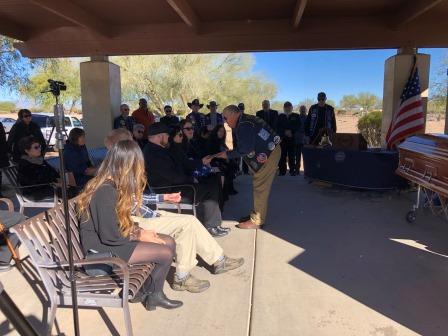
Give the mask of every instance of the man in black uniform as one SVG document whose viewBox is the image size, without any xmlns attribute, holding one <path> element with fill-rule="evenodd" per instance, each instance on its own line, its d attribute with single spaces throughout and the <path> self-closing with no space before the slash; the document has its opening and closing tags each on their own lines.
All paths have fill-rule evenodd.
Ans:
<svg viewBox="0 0 448 336">
<path fill-rule="evenodd" d="M 167 104 L 164 108 L 165 116 L 160 119 L 160 123 L 161 122 L 167 126 L 170 127 L 174 126 L 179 124 L 179 118 L 175 115 L 174 115 L 172 106 L 168 105 Z"/>
<path fill-rule="evenodd" d="M 293 106 L 291 102 L 288 101 L 284 103 L 284 113 L 280 114 L 278 120 L 277 132 L 281 139 L 281 157 L 279 163 L 279 175 L 282 176 L 286 174 L 287 169 L 286 162 L 288 157 L 289 172 L 291 176 L 296 176 L 297 158 L 297 145 L 295 141 L 295 134 L 300 128 L 300 118 L 298 114 L 292 112 Z"/>
<path fill-rule="evenodd" d="M 266 219 L 269 195 L 272 183 L 276 175 L 277 167 L 281 154 L 280 145 L 280 138 L 270 126 L 261 119 L 253 116 L 242 113 L 236 105 L 229 105 L 224 109 L 223 114 L 224 118 L 230 127 L 235 130 L 235 135 L 237 139 L 237 146 L 233 150 L 220 153 L 219 157 L 231 159 L 241 157 L 248 165 L 253 174 L 253 194 L 254 202 L 253 209 L 250 215 L 237 226 L 242 229 L 256 229 L 262 226 Z"/>
<path fill-rule="evenodd" d="M 262 119 L 274 130 L 278 129 L 277 128 L 278 115 L 278 111 L 270 109 L 270 104 L 269 100 L 264 100 L 262 103 L 262 110 L 256 112 L 256 116 Z"/>
<path fill-rule="evenodd" d="M 331 137 L 336 131 L 336 122 L 334 110 L 332 106 L 326 104 L 326 95 L 324 92 L 320 92 L 317 97 L 318 103 L 311 106 L 309 110 L 307 118 L 305 124 L 305 130 L 306 134 L 310 139 L 310 144 L 318 145 L 321 139 L 324 132 L 322 131 L 326 130 L 331 134 L 326 134 Z"/>
</svg>

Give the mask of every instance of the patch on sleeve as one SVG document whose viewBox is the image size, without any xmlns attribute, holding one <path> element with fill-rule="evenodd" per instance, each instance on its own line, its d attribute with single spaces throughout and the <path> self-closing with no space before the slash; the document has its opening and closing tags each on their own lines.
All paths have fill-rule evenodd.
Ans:
<svg viewBox="0 0 448 336">
<path fill-rule="evenodd" d="M 259 131 L 258 136 L 261 138 L 265 141 L 270 137 L 270 133 L 265 129 L 263 128 Z"/>
</svg>

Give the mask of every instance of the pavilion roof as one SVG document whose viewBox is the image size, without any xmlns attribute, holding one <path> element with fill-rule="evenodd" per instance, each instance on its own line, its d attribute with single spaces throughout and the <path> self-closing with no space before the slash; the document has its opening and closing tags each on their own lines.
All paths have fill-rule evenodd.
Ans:
<svg viewBox="0 0 448 336">
<path fill-rule="evenodd" d="M 216 0 L 59 0 L 0 0 L 0 33 L 24 41 L 16 45 L 24 55 L 31 57 L 54 57 L 178 53 L 302 50 L 357 49 L 412 47 L 448 47 L 448 0 Z"/>
</svg>

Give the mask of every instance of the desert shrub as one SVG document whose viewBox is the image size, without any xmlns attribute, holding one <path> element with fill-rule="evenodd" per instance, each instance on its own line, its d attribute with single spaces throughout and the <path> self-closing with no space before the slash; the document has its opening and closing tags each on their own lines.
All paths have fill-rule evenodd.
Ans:
<svg viewBox="0 0 448 336">
<path fill-rule="evenodd" d="M 364 137 L 368 143 L 369 147 L 380 147 L 381 143 L 381 133 L 382 115 L 381 111 L 375 111 L 362 116 L 358 121 L 358 129 Z"/>
</svg>

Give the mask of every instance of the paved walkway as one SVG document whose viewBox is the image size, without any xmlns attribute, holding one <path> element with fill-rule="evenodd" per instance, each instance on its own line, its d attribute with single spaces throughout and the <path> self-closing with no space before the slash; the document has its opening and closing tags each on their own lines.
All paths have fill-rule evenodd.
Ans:
<svg viewBox="0 0 448 336">
<path fill-rule="evenodd" d="M 213 287 L 201 294 L 180 293 L 166 289 L 169 296 L 183 300 L 185 305 L 180 310 L 147 312 L 138 304 L 130 305 L 135 335 L 227 335 L 231 336 L 300 335 L 371 335 L 375 336 L 422 335 L 448 335 L 448 320 L 445 316 L 448 311 L 448 223 L 423 212 L 414 226 L 409 226 L 403 219 L 412 202 L 413 194 L 355 192 L 309 184 L 301 177 L 284 177 L 276 179 L 271 199 L 271 207 L 265 229 L 257 232 L 234 229 L 229 237 L 218 239 L 230 256 L 244 256 L 247 262 L 241 270 L 215 277 L 202 267 L 195 269 L 194 274 L 211 280 Z M 34 273 L 28 281 L 16 271 L 0 273 L 0 279 L 8 292 L 31 321 L 42 330 L 42 317 L 43 307 L 29 283 L 36 284 Z M 120 309 L 105 309 L 105 313 L 95 310 L 80 310 L 82 335 L 119 335 L 124 331 Z M 251 205 L 250 178 L 245 176 L 238 179 L 237 188 L 241 192 L 226 205 L 224 217 L 228 226 L 235 225 L 234 220 L 245 214 Z M 53 334 L 72 335 L 71 309 L 58 309 L 58 330 L 53 330 Z M 17 335 L 0 313 L 0 335 Z M 255 269 L 252 269 L 255 251 Z"/>
</svg>

